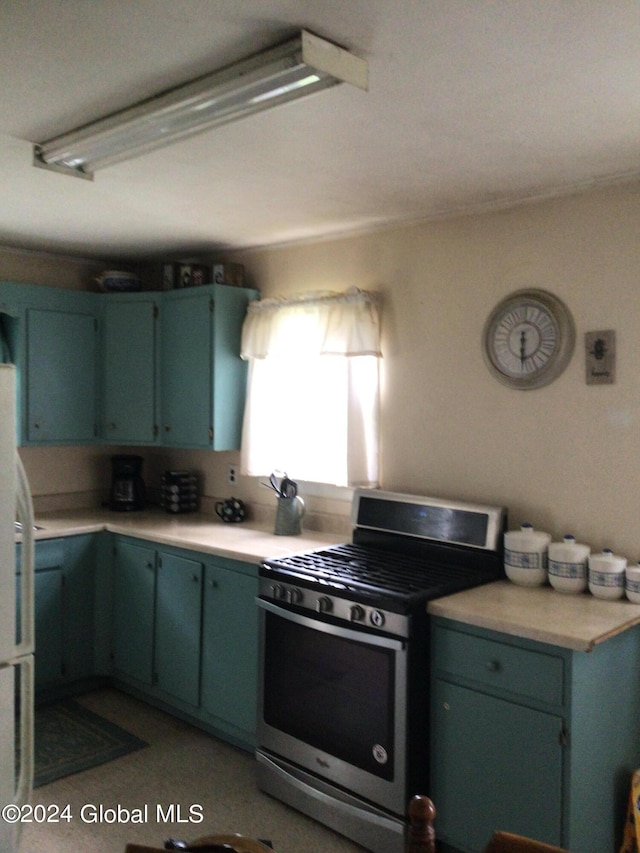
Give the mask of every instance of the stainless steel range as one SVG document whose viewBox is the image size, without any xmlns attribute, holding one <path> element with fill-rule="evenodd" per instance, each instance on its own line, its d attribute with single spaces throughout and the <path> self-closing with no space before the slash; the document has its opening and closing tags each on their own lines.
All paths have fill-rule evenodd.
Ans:
<svg viewBox="0 0 640 853">
<path fill-rule="evenodd" d="M 432 599 L 503 577 L 502 534 L 507 525 L 505 509 L 388 492 L 357 490 L 352 505 L 353 542 L 267 561 L 261 566 L 259 595 L 261 652 L 257 758 L 259 787 L 377 853 L 400 853 L 404 850 L 407 804 L 413 794 L 429 792 L 429 636 L 426 603 Z"/>
</svg>

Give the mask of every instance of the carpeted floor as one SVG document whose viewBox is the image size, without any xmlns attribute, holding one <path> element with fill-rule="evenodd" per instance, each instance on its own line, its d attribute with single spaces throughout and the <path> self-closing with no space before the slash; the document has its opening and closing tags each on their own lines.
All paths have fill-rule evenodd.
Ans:
<svg viewBox="0 0 640 853">
<path fill-rule="evenodd" d="M 36 708 L 34 724 L 34 789 L 58 779 L 106 763 L 148 745 L 144 741 L 72 700 L 66 700 Z"/>
<path fill-rule="evenodd" d="M 76 699 L 83 706 L 150 745 L 103 764 L 36 788 L 32 797 L 33 808 L 47 819 L 24 824 L 19 853 L 123 853 L 128 841 L 161 848 L 169 837 L 191 840 L 215 833 L 240 833 L 251 837 L 271 839 L 276 853 L 364 853 L 362 848 L 258 790 L 255 781 L 255 761 L 252 755 L 227 744 L 118 691 L 104 689 Z"/>
</svg>

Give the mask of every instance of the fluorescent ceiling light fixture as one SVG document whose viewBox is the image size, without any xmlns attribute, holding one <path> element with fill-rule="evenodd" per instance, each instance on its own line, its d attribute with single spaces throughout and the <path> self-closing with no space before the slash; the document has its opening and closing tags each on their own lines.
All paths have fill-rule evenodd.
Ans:
<svg viewBox="0 0 640 853">
<path fill-rule="evenodd" d="M 344 82 L 350 83 L 364 90 L 368 89 L 368 63 L 336 45 L 303 29 L 298 36 L 284 43 L 113 114 L 34 146 L 34 164 L 91 179 L 93 171 L 145 153 L 212 128 L 282 104 Z"/>
</svg>

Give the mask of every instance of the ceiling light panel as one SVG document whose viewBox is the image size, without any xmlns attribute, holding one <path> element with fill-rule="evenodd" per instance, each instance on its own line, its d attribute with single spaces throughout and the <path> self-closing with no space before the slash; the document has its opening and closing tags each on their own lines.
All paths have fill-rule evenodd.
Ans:
<svg viewBox="0 0 640 853">
<path fill-rule="evenodd" d="M 344 82 L 365 90 L 368 86 L 368 66 L 366 61 L 354 56 L 342 48 L 303 29 L 298 36 L 282 44 L 111 115 L 34 146 L 34 164 L 90 178 L 94 170 L 137 156 L 217 126 L 231 122 Z"/>
</svg>

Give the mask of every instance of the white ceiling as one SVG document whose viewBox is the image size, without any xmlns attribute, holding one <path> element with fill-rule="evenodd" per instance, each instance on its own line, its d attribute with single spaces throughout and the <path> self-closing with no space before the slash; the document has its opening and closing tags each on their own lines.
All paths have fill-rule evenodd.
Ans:
<svg viewBox="0 0 640 853">
<path fill-rule="evenodd" d="M 472 210 L 484 210 L 613 182 L 640 178 L 640 0 L 1 0 L 0 13 L 0 244 L 71 254 L 124 259 L 208 253 L 220 248 L 268 245 Z M 33 168 L 31 145 L 274 44 L 305 27 L 348 48 L 369 62 L 370 92 L 344 85 L 96 173 L 94 183 Z"/>
</svg>

